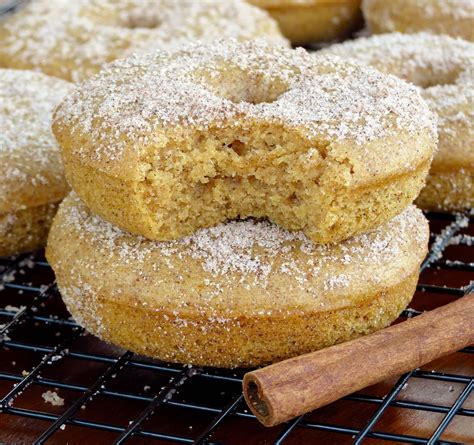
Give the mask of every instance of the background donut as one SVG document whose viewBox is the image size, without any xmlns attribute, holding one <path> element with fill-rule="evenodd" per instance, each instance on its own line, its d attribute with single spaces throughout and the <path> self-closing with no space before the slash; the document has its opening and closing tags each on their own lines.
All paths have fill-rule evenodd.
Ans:
<svg viewBox="0 0 474 445">
<path fill-rule="evenodd" d="M 66 195 L 68 188 L 64 175 L 58 147 L 50 129 L 53 108 L 71 88 L 70 83 L 38 73 L 18 70 L 0 69 L 0 164 L 1 168 L 0 181 L 0 256 L 3 256 L 36 249 L 43 246 L 57 203 Z"/>
<path fill-rule="evenodd" d="M 82 80 L 98 72 L 103 64 L 139 52 L 147 52 L 159 49 L 170 49 L 190 40 L 213 40 L 218 38 L 231 37 L 244 40 L 260 37 L 270 40 L 277 44 L 288 45 L 273 19 L 265 12 L 241 0 L 209 0 L 203 1 L 165 0 L 35 0 L 0 24 L 0 66 L 25 69 L 37 69 L 51 75 L 74 81 Z"/>
<path fill-rule="evenodd" d="M 362 16 L 360 8 L 361 0 L 353 0 L 329 1 L 323 0 L 247 0 L 252 4 L 264 9 L 277 21 L 282 32 L 294 45 L 303 45 L 318 42 L 325 42 L 346 37 L 362 25 Z"/>
<path fill-rule="evenodd" d="M 474 20 L 474 8 L 472 0 L 363 0 L 362 4 L 363 14 L 370 31 L 377 34 L 396 31 L 404 33 L 413 33 L 421 31 L 431 32 L 435 34 L 446 34 L 455 37 L 460 37 L 467 40 L 474 41 L 474 33 L 472 27 Z"/>
</svg>

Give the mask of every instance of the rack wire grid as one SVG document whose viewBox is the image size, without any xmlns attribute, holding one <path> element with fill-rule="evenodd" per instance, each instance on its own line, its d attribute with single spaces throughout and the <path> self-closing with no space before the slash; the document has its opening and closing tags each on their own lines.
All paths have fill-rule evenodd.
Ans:
<svg viewBox="0 0 474 445">
<path fill-rule="evenodd" d="M 474 443 L 474 346 L 470 347 L 401 376 L 378 384 L 279 426 L 264 428 L 249 411 L 242 397 L 242 377 L 245 370 L 224 370 L 176 365 L 149 359 L 101 342 L 87 333 L 70 318 L 60 298 L 52 272 L 41 251 L 0 260 L 0 443 L 14 444 L 141 443 L 250 444 L 352 444 L 370 443 L 449 444 Z M 471 293 L 474 289 L 473 211 L 467 214 L 450 214 L 428 213 L 432 233 L 430 251 L 421 268 L 420 282 L 410 308 L 405 310 L 398 321 L 402 321 Z M 0 14 L 12 11 L 19 1 L 7 1 L 0 5 Z"/>
</svg>

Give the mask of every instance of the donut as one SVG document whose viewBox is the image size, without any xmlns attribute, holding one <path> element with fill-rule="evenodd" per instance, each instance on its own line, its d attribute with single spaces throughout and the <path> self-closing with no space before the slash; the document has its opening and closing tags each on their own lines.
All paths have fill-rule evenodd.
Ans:
<svg viewBox="0 0 474 445">
<path fill-rule="evenodd" d="M 80 81 L 99 71 L 103 64 L 135 53 L 174 48 L 189 40 L 213 40 L 217 38 L 233 37 L 243 40 L 259 37 L 267 38 L 277 44 L 287 45 L 287 41 L 282 36 L 275 21 L 265 12 L 241 0 L 209 0 L 203 1 L 169 0 L 35 0 L 0 24 L 0 67 L 40 70 L 47 74 L 73 81 Z"/>
<path fill-rule="evenodd" d="M 301 232 L 290 232 L 263 220 L 230 221 L 212 228 L 201 229 L 185 239 L 163 242 L 150 240 L 124 232 L 92 213 L 73 192 L 61 204 L 48 238 L 47 257 L 55 272 L 60 292 L 68 309 L 77 322 L 99 338 L 139 353 L 168 361 L 222 367 L 256 366 L 308 352 L 371 332 L 389 325 L 409 303 L 415 290 L 420 263 L 426 254 L 429 232 L 427 221 L 414 205 L 375 231 L 335 245 L 315 245 Z"/>
<path fill-rule="evenodd" d="M 408 34 L 391 33 L 364 38 L 329 47 L 323 53 L 353 58 L 370 65 L 385 73 L 390 73 L 416 84 L 421 88 L 423 96 L 431 110 L 438 115 L 439 149 L 435 155 L 427 182 L 416 202 L 421 207 L 428 210 L 455 211 L 474 207 L 474 105 L 474 43 L 445 36 L 438 36 L 426 33 Z"/>
<path fill-rule="evenodd" d="M 0 69 L 0 164 L 1 168 L 0 181 L 0 257 L 40 248 L 45 244 L 47 234 L 58 203 L 66 194 L 68 190 L 61 163 L 59 149 L 50 128 L 53 108 L 70 89 L 71 85 L 66 81 L 50 77 L 40 73 L 18 70 Z"/>
<path fill-rule="evenodd" d="M 248 42 L 220 41 L 209 45 L 193 44 L 174 53 L 155 53 L 118 61 L 81 85 L 58 106 L 53 121 L 53 131 L 61 147 L 67 176 L 73 188 L 93 211 L 124 230 L 156 240 L 168 240 L 190 235 L 200 228 L 213 226 L 232 218 L 265 217 L 289 230 L 302 230 L 312 241 L 320 243 L 337 242 L 376 227 L 402 211 L 418 194 L 425 180 L 436 143 L 434 118 L 416 88 L 395 77 L 382 74 L 371 68 L 329 57 L 316 58 L 302 49 L 293 50 L 259 41 Z"/>
<path fill-rule="evenodd" d="M 254 5 L 264 9 L 276 20 L 283 34 L 295 45 L 303 45 L 318 42 L 325 42 L 346 37 L 359 27 L 362 21 L 360 6 L 362 0 L 343 0 L 336 2 L 331 2 L 319 0 L 248 0 Z"/>
<path fill-rule="evenodd" d="M 416 33 L 422 31 L 438 34 L 445 34 L 455 37 L 460 37 L 467 40 L 474 41 L 474 34 L 472 28 L 474 20 L 474 8 L 472 0 L 362 0 L 362 11 L 370 32 L 377 34 L 396 31 L 404 33 Z"/>
</svg>

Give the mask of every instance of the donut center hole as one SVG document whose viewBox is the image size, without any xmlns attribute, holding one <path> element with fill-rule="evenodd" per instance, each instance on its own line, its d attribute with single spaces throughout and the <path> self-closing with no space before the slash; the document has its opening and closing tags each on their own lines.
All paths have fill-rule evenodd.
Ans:
<svg viewBox="0 0 474 445">
<path fill-rule="evenodd" d="M 440 69 L 423 71 L 418 73 L 413 73 L 413 76 L 408 76 L 408 80 L 418 86 L 425 89 L 433 87 L 440 86 L 452 85 L 456 83 L 462 71 L 458 67 L 454 67 L 450 69 Z"/>
<path fill-rule="evenodd" d="M 144 11 L 140 9 L 136 9 L 130 11 L 123 15 L 121 22 L 121 26 L 131 29 L 153 29 L 157 28 L 161 25 L 162 21 L 159 16 L 151 11 Z"/>
<path fill-rule="evenodd" d="M 288 84 L 279 78 L 270 78 L 264 75 L 244 71 L 241 69 L 231 67 L 227 69 L 217 70 L 209 75 L 205 75 L 205 82 L 209 89 L 215 94 L 234 103 L 246 103 L 255 105 L 263 103 L 270 103 L 274 102 L 289 89 Z"/>
</svg>

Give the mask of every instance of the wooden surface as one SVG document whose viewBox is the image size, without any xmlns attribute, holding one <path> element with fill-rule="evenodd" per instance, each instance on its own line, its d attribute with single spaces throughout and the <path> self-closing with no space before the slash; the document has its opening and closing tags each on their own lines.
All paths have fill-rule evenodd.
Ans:
<svg viewBox="0 0 474 445">
<path fill-rule="evenodd" d="M 429 437 L 443 419 L 446 413 L 406 408 L 404 401 L 450 408 L 466 385 L 461 383 L 412 377 L 374 427 L 373 431 L 422 437 Z M 321 426 L 328 425 L 360 429 L 366 425 L 396 381 L 396 377 L 360 391 L 360 395 L 371 397 L 367 400 L 340 400 L 306 415 L 304 420 Z M 172 434 L 177 433 L 191 439 L 197 437 L 215 417 L 216 413 L 179 408 L 168 404 L 160 407 L 143 426 L 146 430 Z M 222 410 L 241 391 L 240 382 L 220 382 L 196 376 L 183 385 L 171 399 Z M 286 425 L 270 428 L 262 427 L 255 419 L 232 415 L 224 420 L 212 437 L 213 442 L 224 444 L 272 444 Z M 131 401 L 100 394 L 76 414 L 76 418 L 126 427 L 147 405 L 147 401 Z M 127 367 L 106 385 L 106 389 L 151 397 L 159 392 L 174 374 Z M 41 378 L 89 387 L 106 368 L 108 364 L 66 357 L 48 366 L 42 373 Z M 15 444 L 30 444 L 52 422 L 0 413 L 0 443 Z M 43 401 L 42 394 L 50 388 L 33 383 L 13 402 L 13 406 L 48 413 L 61 414 L 82 392 L 57 388 L 56 393 L 65 400 L 65 406 L 55 407 Z M 37 322 L 27 321 L 10 334 L 12 340 L 40 345 L 55 345 L 69 330 L 68 326 L 47 325 Z M 118 434 L 68 425 L 51 437 L 47 444 L 111 444 Z M 293 430 L 284 443 L 292 445 L 307 444 L 348 444 L 353 442 L 352 434 L 299 427 Z M 0 373 L 22 376 L 22 371 L 30 371 L 43 356 L 42 352 L 28 352 L 11 348 L 0 348 Z M 474 377 L 474 359 L 472 354 L 458 352 L 424 366 L 423 370 Z M 472 272 L 432 268 L 424 272 L 421 279 L 422 283 L 452 286 L 466 285 L 474 278 Z M 457 415 L 440 438 L 459 443 L 474 444 L 474 416 Z M 88 336 L 82 336 L 68 347 L 70 351 L 99 353 L 115 357 L 124 352 Z M 456 299 L 454 295 L 418 292 L 409 307 L 418 310 L 429 310 Z M 21 306 L 31 303 L 32 294 L 6 289 L 0 293 L 0 308 L 6 305 Z M 41 274 L 31 277 L 29 271 L 15 278 L 14 283 L 31 283 L 38 286 L 49 283 L 52 277 L 49 269 L 43 268 Z M 446 258 L 474 262 L 473 247 L 451 246 L 446 249 Z M 66 311 L 58 298 L 47 301 L 36 315 L 67 317 Z M 0 398 L 10 391 L 14 382 L 0 377 Z M 174 443 L 143 438 L 134 438 L 127 443 L 135 444 Z M 474 410 L 474 393 L 462 404 L 465 410 Z M 375 439 L 366 439 L 363 443 L 372 444 L 398 443 Z M 433 224 L 433 230 L 438 232 L 448 221 Z M 227 376 L 243 376 L 241 371 L 224 371 Z M 238 413 L 245 414 L 246 404 L 240 404 L 237 408 Z M 463 231 L 474 235 L 472 227 Z M 8 319 L 0 316 L 0 325 Z M 372 364 L 368 362 L 364 365 L 369 370 Z"/>
</svg>

